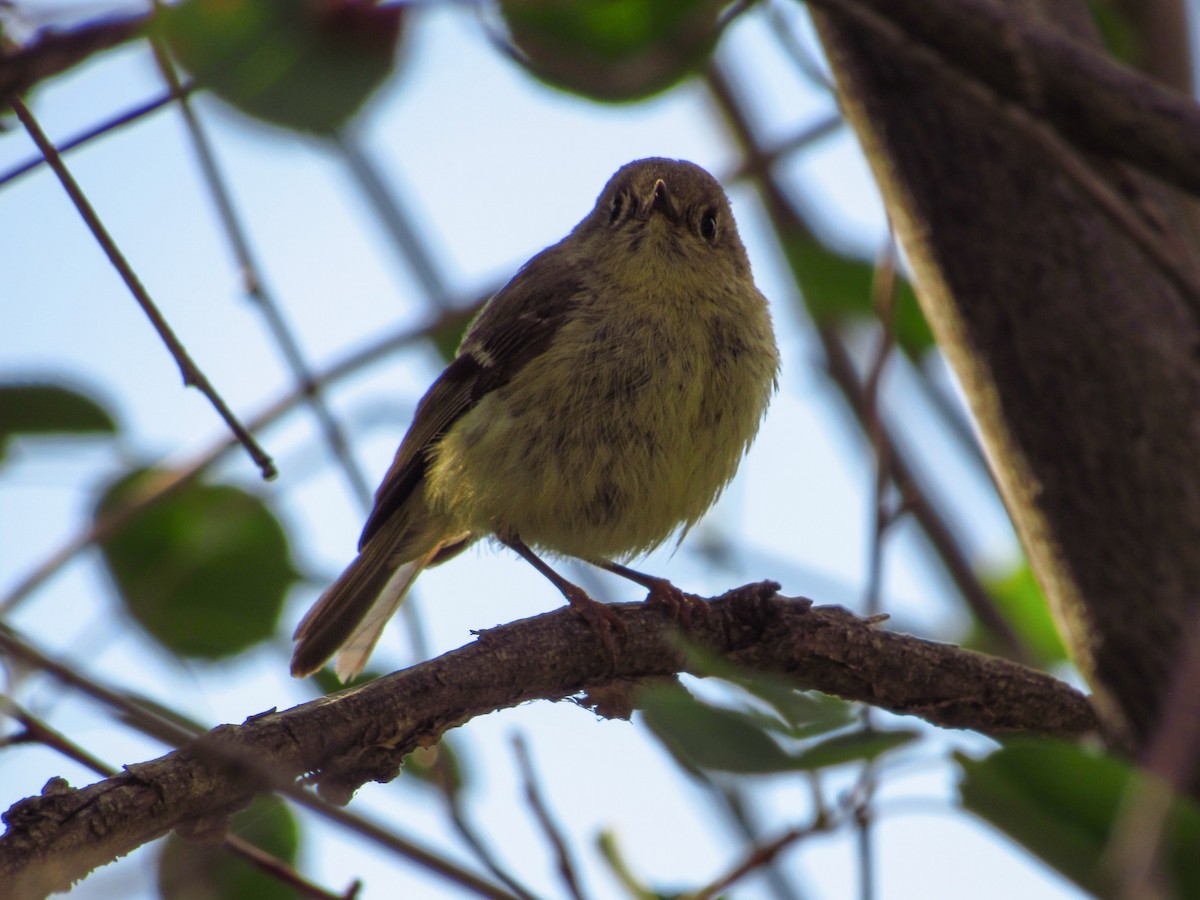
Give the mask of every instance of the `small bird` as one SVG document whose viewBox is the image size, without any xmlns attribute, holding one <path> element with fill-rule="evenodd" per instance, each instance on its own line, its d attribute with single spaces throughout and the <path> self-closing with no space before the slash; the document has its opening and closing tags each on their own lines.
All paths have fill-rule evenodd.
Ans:
<svg viewBox="0 0 1200 900">
<path fill-rule="evenodd" d="M 425 394 L 375 498 L 355 559 L 306 614 L 296 630 L 291 673 L 300 678 L 320 669 L 339 649 L 335 672 L 344 681 L 360 673 L 385 626 L 422 570 L 447 560 L 488 535 L 525 558 L 554 584 L 612 651 L 613 611 L 553 570 L 537 553 L 585 560 L 650 588 L 650 598 L 678 611 L 683 596 L 670 582 L 620 565 L 689 530 L 718 498 L 753 440 L 777 383 L 779 359 L 766 300 L 758 290 L 724 190 L 708 172 L 691 162 L 651 158 L 628 163 L 609 180 L 592 210 L 566 238 L 536 255 L 479 311 L 452 361 Z"/>
</svg>

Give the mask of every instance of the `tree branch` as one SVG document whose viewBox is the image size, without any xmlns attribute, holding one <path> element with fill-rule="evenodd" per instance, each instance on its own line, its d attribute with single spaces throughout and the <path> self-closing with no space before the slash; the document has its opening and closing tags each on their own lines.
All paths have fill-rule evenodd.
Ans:
<svg viewBox="0 0 1200 900">
<path fill-rule="evenodd" d="M 208 830 L 264 790 L 285 786 L 307 772 L 325 796 L 343 804 L 363 782 L 393 780 L 411 750 L 436 743 L 446 731 L 477 716 L 535 699 L 560 700 L 608 685 L 687 671 L 674 625 L 655 609 L 640 603 L 614 606 L 629 627 L 613 661 L 583 621 L 567 608 L 479 633 L 478 640 L 438 658 L 329 697 L 217 728 L 192 744 L 156 760 L 129 766 L 123 774 L 78 790 L 52 779 L 41 796 L 18 801 L 3 817 L 9 829 L 0 840 L 0 881 L 18 888 L 61 889 L 95 868 L 175 828 Z M 1096 720 L 1088 700 L 1073 688 L 1041 672 L 948 645 L 887 632 L 839 607 L 811 608 L 808 600 L 780 598 L 770 582 L 736 589 L 709 604 L 710 614 L 691 629 L 690 639 L 747 668 L 787 675 L 799 689 L 815 689 L 954 728 L 971 728 L 993 736 L 1024 732 L 1073 738 L 1096 730 Z M 19 648 L 5 640 L 5 655 L 20 656 Z"/>
<path fill-rule="evenodd" d="M 876 37 L 921 46 L 941 57 L 946 63 L 1047 122 L 1080 148 L 1126 162 L 1194 194 L 1200 194 L 1200 108 L 1194 101 L 1115 61 L 1089 46 L 1039 22 L 1023 8 L 986 0 L 931 1 L 927 0 L 805 0 L 843 24 L 869 29 Z"/>
</svg>

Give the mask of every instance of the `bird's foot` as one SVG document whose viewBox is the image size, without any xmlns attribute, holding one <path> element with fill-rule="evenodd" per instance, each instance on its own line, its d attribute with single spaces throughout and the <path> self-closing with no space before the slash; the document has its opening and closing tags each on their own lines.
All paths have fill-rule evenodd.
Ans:
<svg viewBox="0 0 1200 900">
<path fill-rule="evenodd" d="M 574 585 L 570 585 L 570 589 L 564 589 L 563 592 L 575 612 L 583 618 L 604 648 L 610 660 L 615 666 L 617 655 L 616 633 L 624 637 L 628 632 L 628 626 L 616 610 L 610 606 L 594 599 L 581 589 Z"/>
<path fill-rule="evenodd" d="M 659 607 L 672 619 L 679 622 L 685 629 L 691 627 L 694 622 L 707 620 L 710 610 L 706 600 L 700 596 L 684 592 L 666 579 L 648 576 L 646 586 L 650 589 L 646 599 L 647 604 Z"/>
</svg>

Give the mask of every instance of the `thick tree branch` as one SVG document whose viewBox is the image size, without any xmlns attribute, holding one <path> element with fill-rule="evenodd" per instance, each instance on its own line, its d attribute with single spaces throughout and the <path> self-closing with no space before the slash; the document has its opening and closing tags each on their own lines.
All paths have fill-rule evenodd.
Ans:
<svg viewBox="0 0 1200 900">
<path fill-rule="evenodd" d="M 809 4 L 848 26 L 865 29 L 894 48 L 898 42 L 926 49 L 963 74 L 987 86 L 996 95 L 1022 107 L 1083 149 L 1124 161 L 1192 193 L 1200 195 L 1200 107 L 1190 99 L 1120 64 L 1083 42 L 1077 41 L 1028 15 L 1025 4 L 1004 4 L 988 0 L 805 0 Z"/>
<path fill-rule="evenodd" d="M 19 801 L 3 816 L 9 830 L 0 840 L 0 881 L 36 892 L 67 886 L 93 869 L 175 828 L 210 828 L 259 793 L 309 773 L 325 796 L 343 803 L 366 780 L 389 781 L 397 775 L 406 755 L 473 717 L 535 699 L 559 700 L 607 686 L 687 671 L 674 626 L 658 610 L 638 603 L 615 607 L 629 628 L 612 661 L 581 619 L 566 609 L 481 632 L 477 641 L 438 658 L 358 687 L 284 711 L 264 713 L 238 726 L 221 726 L 191 745 L 153 761 L 129 766 L 123 774 L 78 790 L 53 780 L 41 796 Z M 787 675 L 802 689 L 815 689 L 954 728 L 971 728 L 993 736 L 1026 733 L 1071 737 L 1094 731 L 1097 723 L 1087 698 L 1044 673 L 948 645 L 888 632 L 838 607 L 810 608 L 808 601 L 781 598 L 768 583 L 738 589 L 711 603 L 709 615 L 690 630 L 692 640 L 747 668 Z"/>
<path fill-rule="evenodd" d="M 13 50 L 0 44 L 0 101 L 8 99 L 10 95 L 25 91 L 40 81 L 59 74 L 98 53 L 139 37 L 150 20 L 149 15 L 137 15 L 133 17 L 108 19 L 89 23 L 64 31 L 42 31 L 29 45 Z"/>
<path fill-rule="evenodd" d="M 1096 97 L 1110 95 L 1112 67 L 1064 35 L 1086 40 L 1089 21 L 1083 3 L 1039 2 L 1001 6 L 969 0 L 956 5 L 965 15 L 977 7 L 994 32 L 990 44 L 940 4 L 922 4 L 932 22 L 948 16 L 963 27 L 959 51 L 904 18 L 911 35 L 898 37 L 861 9 L 881 7 L 879 0 L 811 0 L 826 9 L 813 17 L 839 83 L 839 99 L 867 154 L 920 287 L 922 306 L 966 393 L 1014 524 L 1076 661 L 1094 688 L 1111 740 L 1117 733 L 1126 749 L 1137 749 L 1153 734 L 1177 664 L 1180 636 L 1192 629 L 1200 587 L 1200 557 L 1190 551 L 1200 539 L 1200 472 L 1195 463 L 1200 436 L 1200 328 L 1194 300 L 1080 179 L 1068 176 L 1063 163 L 1005 102 L 981 102 L 977 82 L 962 79 L 962 70 L 1007 72 L 1013 86 L 988 83 L 1000 98 L 1025 97 L 1025 105 L 1078 143 L 1165 174 L 1148 156 L 1129 156 L 1108 142 L 1116 133 L 1147 123 L 1153 103 L 1095 106 Z M 1118 166 L 1092 160 L 1099 185 L 1160 236 L 1158 247 L 1192 267 L 1196 257 L 1178 224 L 1178 211 L 1158 186 Z M 1169 155 L 1186 146 L 1186 166 L 1200 171 L 1200 143 L 1191 144 L 1198 108 L 1176 96 L 1177 124 L 1156 138 Z M 1146 99 L 1169 95 L 1131 75 Z M 1072 78 L 1093 69 L 1094 91 Z M 969 45 L 982 59 L 969 66 L 962 54 Z M 894 0 L 888 17 L 912 4 Z"/>
</svg>

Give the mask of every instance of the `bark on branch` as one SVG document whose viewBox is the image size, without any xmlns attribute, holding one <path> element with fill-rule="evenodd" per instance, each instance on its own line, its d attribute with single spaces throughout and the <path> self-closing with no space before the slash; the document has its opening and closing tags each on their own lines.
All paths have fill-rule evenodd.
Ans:
<svg viewBox="0 0 1200 900">
<path fill-rule="evenodd" d="M 812 7 L 844 25 L 871 35 L 880 53 L 910 55 L 919 47 L 964 75 L 984 85 L 998 97 L 1019 106 L 1048 123 L 1077 146 L 1106 157 L 1122 160 L 1193 194 L 1200 195 L 1200 107 L 1193 100 L 1109 58 L 1096 47 L 1087 24 L 1071 34 L 1055 28 L 1051 15 L 1040 19 L 1028 14 L 1028 4 L 1001 3 L 994 0 L 956 0 L 947 3 L 924 0 L 805 0 Z"/>
<path fill-rule="evenodd" d="M 358 687 L 281 712 L 267 712 L 238 725 L 220 726 L 193 744 L 155 760 L 130 766 L 120 775 L 78 790 L 55 778 L 40 796 L 19 801 L 3 817 L 9 829 L 0 840 L 0 881 L 22 898 L 64 888 L 94 869 L 176 828 L 207 830 L 260 793 L 309 773 L 326 797 L 343 803 L 365 781 L 391 781 L 412 749 L 436 743 L 446 731 L 480 715 L 535 699 L 558 700 L 648 677 L 670 676 L 687 669 L 674 626 L 659 610 L 638 603 L 615 606 L 629 630 L 611 661 L 584 622 L 568 608 L 480 633 L 476 641 L 440 657 Z M 949 727 L 973 729 L 994 736 L 1019 733 L 1072 737 L 1095 731 L 1097 723 L 1088 699 L 1071 687 L 1043 673 L 1000 659 L 887 631 L 838 607 L 810 607 L 808 601 L 779 597 L 771 582 L 737 589 L 710 603 L 710 614 L 691 628 L 690 639 L 749 669 L 785 674 L 801 689 L 815 689 Z"/>
<path fill-rule="evenodd" d="M 1190 632 L 1200 607 L 1200 470 L 1195 461 L 1200 439 L 1200 329 L 1195 296 L 1183 289 L 1163 255 L 1194 274 L 1198 261 L 1176 208 L 1160 186 L 1112 161 L 1123 159 L 1195 191 L 1200 148 L 1194 136 L 1198 107 L 1128 72 L 1119 80 L 1139 91 L 1116 90 L 1120 68 L 1085 48 L 1091 22 L 1082 2 L 920 3 L 904 0 L 811 0 L 819 35 L 836 74 L 841 105 L 864 147 L 919 285 L 922 306 L 967 395 L 1010 513 L 1075 659 L 1093 687 L 1108 730 L 1130 752 L 1144 746 L 1155 732 L 1179 656 L 1180 635 Z M 1069 146 L 1055 155 L 1024 114 L 1013 115 L 1013 99 L 1079 144 L 1108 157 L 1088 160 L 1091 182 L 1071 175 L 1083 157 Z M 1100 200 L 1116 197 L 1127 217 L 1119 221 Z M 1171 98 L 1175 112 L 1166 116 L 1156 98 Z M 904 29 L 878 27 L 885 17 Z M 979 90 L 976 74 L 993 92 Z"/>
</svg>

